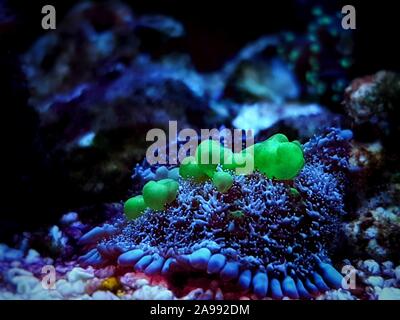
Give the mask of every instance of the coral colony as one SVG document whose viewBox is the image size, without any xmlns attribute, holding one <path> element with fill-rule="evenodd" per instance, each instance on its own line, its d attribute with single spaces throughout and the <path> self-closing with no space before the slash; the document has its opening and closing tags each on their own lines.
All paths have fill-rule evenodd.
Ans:
<svg viewBox="0 0 400 320">
<path fill-rule="evenodd" d="M 338 222 L 344 214 L 343 199 L 348 160 L 350 131 L 332 129 L 325 134 L 314 138 L 303 146 L 296 141 L 290 142 L 284 134 L 277 134 L 238 153 L 233 153 L 214 140 L 205 140 L 197 148 L 195 157 L 186 158 L 179 168 L 180 178 L 150 181 L 145 184 L 141 194 L 128 199 L 123 207 L 126 218 L 93 229 L 81 237 L 80 243 L 92 249 L 79 259 L 82 266 L 100 266 L 116 263 L 119 267 L 144 273 L 150 276 L 157 274 L 171 276 L 184 272 L 203 273 L 221 281 L 237 285 L 238 290 L 249 291 L 261 298 L 268 296 L 279 300 L 284 296 L 292 298 L 310 298 L 332 288 L 341 288 L 342 276 L 330 263 L 329 252 L 338 232 Z M 237 174 L 234 170 L 253 158 L 255 170 Z M 210 163 L 214 155 L 220 157 L 219 163 Z"/>
</svg>

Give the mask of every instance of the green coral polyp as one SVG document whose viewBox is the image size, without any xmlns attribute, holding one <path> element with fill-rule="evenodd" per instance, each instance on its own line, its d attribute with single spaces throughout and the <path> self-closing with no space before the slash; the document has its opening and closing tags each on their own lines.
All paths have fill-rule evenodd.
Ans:
<svg viewBox="0 0 400 320">
<path fill-rule="evenodd" d="M 136 196 L 131 198 L 126 201 L 124 205 L 124 212 L 127 218 L 130 220 L 138 218 L 146 209 L 147 207 L 146 203 L 145 203 L 142 195 L 138 195 Z"/>
<path fill-rule="evenodd" d="M 207 139 L 200 143 L 196 150 L 195 156 L 196 162 L 202 171 L 208 176 L 212 178 L 219 163 L 223 162 L 225 149 L 220 143 L 214 140 Z"/>
<path fill-rule="evenodd" d="M 280 180 L 290 180 L 297 176 L 300 171 L 303 167 L 305 162 L 302 149 L 298 141 L 289 142 L 286 136 L 282 134 L 276 134 L 265 141 L 257 144 L 254 147 L 254 157 L 255 167 L 269 178 L 274 178 Z"/>
<path fill-rule="evenodd" d="M 236 211 L 231 211 L 230 214 L 232 217 L 232 218 L 237 219 L 242 219 L 245 215 L 243 211 L 239 210 L 234 210 Z"/>
<path fill-rule="evenodd" d="M 250 147 L 239 153 L 233 153 L 229 149 L 221 165 L 224 170 L 235 170 L 239 173 L 244 175 L 252 173 L 254 166 L 254 162 L 253 149 Z"/>
<path fill-rule="evenodd" d="M 127 200 L 124 205 L 124 213 L 129 220 L 138 218 L 148 207 L 154 210 L 164 210 L 166 204 L 172 203 L 176 198 L 179 187 L 179 183 L 172 179 L 163 179 L 158 181 L 150 181 L 144 185 L 142 191 L 143 195 L 138 195 Z"/>
<path fill-rule="evenodd" d="M 196 161 L 197 160 L 193 157 L 188 157 L 183 160 L 181 165 L 179 168 L 179 173 L 182 178 L 187 179 L 192 179 L 196 182 L 203 182 L 209 179 L 209 178 L 203 171 Z"/>
<path fill-rule="evenodd" d="M 295 197 L 299 197 L 300 195 L 299 191 L 295 188 L 291 187 L 293 188 L 290 188 L 290 195 L 294 196 Z"/>
<path fill-rule="evenodd" d="M 171 179 L 165 179 L 158 181 L 150 181 L 146 183 L 142 190 L 143 194 L 144 201 L 148 207 L 154 210 L 163 210 L 166 204 L 168 204 L 174 201 L 176 197 L 179 185 L 175 180 Z"/>
<path fill-rule="evenodd" d="M 178 182 L 172 179 L 163 179 L 157 182 L 167 187 L 167 199 L 166 204 L 169 204 L 173 202 L 176 198 L 179 187 L 179 186 Z"/>
<path fill-rule="evenodd" d="M 233 179 L 232 175 L 227 172 L 216 172 L 214 175 L 212 180 L 214 184 L 218 191 L 222 193 L 226 193 L 232 187 L 233 183 Z"/>
</svg>

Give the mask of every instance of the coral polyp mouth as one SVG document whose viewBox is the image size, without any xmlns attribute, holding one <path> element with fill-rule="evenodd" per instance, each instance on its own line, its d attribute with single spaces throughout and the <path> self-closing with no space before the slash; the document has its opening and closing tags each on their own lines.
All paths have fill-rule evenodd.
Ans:
<svg viewBox="0 0 400 320">
<path fill-rule="evenodd" d="M 347 162 L 348 141 L 351 137 L 350 132 L 333 129 L 328 134 L 314 138 L 304 146 L 305 165 L 293 180 L 281 181 L 269 178 L 257 171 L 248 175 L 233 175 L 233 182 L 228 191 L 220 192 L 211 181 L 199 183 L 189 179 L 180 179 L 175 200 L 166 205 L 164 210 L 146 209 L 144 213 L 135 220 L 121 219 L 94 229 L 82 237 L 81 243 L 94 248 L 79 259 L 82 265 L 101 266 L 107 264 L 116 264 L 131 271 L 142 272 L 150 276 L 158 274 L 172 278 L 181 272 L 217 280 L 235 287 L 240 291 L 253 293 L 260 298 L 269 297 L 280 299 L 285 296 L 291 298 L 311 298 L 332 288 L 341 288 L 342 276 L 331 264 L 329 257 L 341 226 L 341 218 L 345 213 L 343 203 L 344 185 Z"/>
</svg>

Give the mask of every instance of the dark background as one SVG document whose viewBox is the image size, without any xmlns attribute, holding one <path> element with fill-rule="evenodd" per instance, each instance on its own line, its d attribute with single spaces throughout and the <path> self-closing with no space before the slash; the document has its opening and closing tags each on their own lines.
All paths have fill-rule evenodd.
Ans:
<svg viewBox="0 0 400 320">
<path fill-rule="evenodd" d="M 311 8 L 316 5 L 322 5 L 325 9 L 333 11 L 340 11 L 343 5 L 350 4 L 355 6 L 357 14 L 357 29 L 355 33 L 355 65 L 353 69 L 354 76 L 372 73 L 382 69 L 398 70 L 400 66 L 399 61 L 400 48 L 397 44 L 398 34 L 400 30 L 399 15 L 397 8 L 396 1 L 384 0 L 379 1 L 305 0 L 250 0 L 244 1 L 210 0 L 194 1 L 176 0 L 142 0 L 130 1 L 122 1 L 131 6 L 135 14 L 152 13 L 159 13 L 174 17 L 185 25 L 187 33 L 186 41 L 182 44 L 184 50 L 190 52 L 197 67 L 201 70 L 210 70 L 218 68 L 230 57 L 247 43 L 265 34 L 275 33 L 284 30 L 294 30 L 301 33 L 305 30 L 311 18 Z M 25 51 L 39 35 L 45 32 L 41 27 L 41 9 L 44 4 L 51 4 L 55 6 L 57 11 L 57 22 L 61 21 L 66 12 L 78 1 L 62 1 L 58 0 L 48 1 L 35 0 L 31 1 L 13 0 L 9 5 L 18 14 L 18 25 L 13 27 L 6 44 L 0 44 L 6 48 L 20 52 Z"/>
<path fill-rule="evenodd" d="M 333 11 L 340 11 L 343 5 L 352 3 L 356 6 L 357 14 L 357 30 L 355 35 L 356 45 L 354 74 L 359 75 L 375 72 L 380 69 L 399 69 L 400 65 L 399 61 L 400 47 L 393 42 L 396 37 L 396 32 L 400 31 L 399 14 L 396 8 L 395 1 L 345 1 L 327 0 L 321 1 L 309 0 L 295 1 L 291 0 L 227 1 L 153 1 L 134 1 L 133 9 L 138 12 L 161 12 L 175 17 L 186 26 L 188 33 L 188 49 L 192 54 L 197 67 L 201 69 L 209 69 L 218 68 L 228 58 L 233 55 L 248 42 L 254 40 L 265 34 L 278 32 L 286 29 L 304 32 L 311 18 L 311 9 L 314 5 L 323 4 L 324 7 Z"/>
<path fill-rule="evenodd" d="M 351 78 L 370 74 L 382 69 L 399 70 L 400 49 L 398 45 L 399 19 L 394 0 L 370 1 L 335 1 L 291 0 L 235 1 L 145 0 L 143 1 L 123 1 L 130 4 L 135 14 L 152 13 L 159 13 L 174 17 L 185 26 L 187 33 L 185 40 L 180 45 L 182 50 L 190 53 L 197 68 L 201 71 L 208 71 L 218 69 L 241 48 L 247 43 L 263 35 L 286 30 L 305 31 L 311 17 L 311 8 L 316 4 L 321 4 L 327 9 L 339 11 L 344 4 L 354 4 L 357 12 L 357 29 L 355 33 L 355 63 L 351 70 Z M 19 66 L 18 55 L 25 52 L 44 31 L 41 27 L 41 7 L 47 3 L 56 6 L 58 23 L 75 1 L 29 1 L 15 0 L 8 3 L 10 11 L 3 11 L 5 0 L 0 0 L 0 61 L 1 149 L 2 188 L 0 199 L 0 241 L 10 237 L 16 232 L 55 222 L 63 210 L 67 210 L 68 195 L 63 193 L 51 166 L 51 159 L 46 159 L 45 151 L 41 149 L 35 138 L 36 117 L 27 104 L 28 92 Z"/>
</svg>

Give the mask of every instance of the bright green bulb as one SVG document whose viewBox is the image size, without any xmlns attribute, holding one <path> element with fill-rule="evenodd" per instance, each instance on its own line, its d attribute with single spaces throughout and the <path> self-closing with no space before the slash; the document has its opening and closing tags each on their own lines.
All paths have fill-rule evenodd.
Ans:
<svg viewBox="0 0 400 320">
<path fill-rule="evenodd" d="M 200 143 L 196 150 L 195 158 L 200 168 L 204 173 L 210 177 L 212 177 L 214 174 L 218 164 L 223 160 L 224 156 L 224 147 L 218 142 L 214 140 L 204 140 L 204 141 Z"/>
<path fill-rule="evenodd" d="M 297 176 L 299 172 L 303 167 L 305 162 L 302 150 L 297 144 L 289 142 L 285 142 L 280 144 L 277 149 L 275 166 L 273 175 L 278 179 L 283 180 L 287 180 L 292 179 Z"/>
<path fill-rule="evenodd" d="M 295 188 L 291 187 L 289 190 L 290 194 L 291 195 L 295 197 L 299 197 L 300 195 L 299 191 Z"/>
<path fill-rule="evenodd" d="M 171 179 L 165 179 L 158 181 L 150 181 L 146 183 L 142 190 L 143 194 L 144 201 L 151 209 L 156 210 L 163 210 L 166 204 L 168 204 L 174 201 L 176 197 L 179 185 L 175 180 Z"/>
<path fill-rule="evenodd" d="M 254 167 L 254 147 L 250 146 L 241 152 L 235 153 L 228 149 L 224 148 L 224 156 L 223 161 L 221 161 L 222 168 L 225 170 L 235 171 L 235 174 L 242 175 L 247 175 L 253 173 Z"/>
<path fill-rule="evenodd" d="M 290 180 L 297 176 L 300 171 L 303 167 L 305 162 L 302 149 L 298 141 L 289 142 L 286 136 L 282 134 L 276 134 L 265 141 L 261 143 L 256 144 L 254 148 L 255 158 L 255 167 L 269 178 L 275 178 L 279 180 Z"/>
<path fill-rule="evenodd" d="M 163 180 L 159 180 L 158 183 L 163 185 L 167 187 L 168 192 L 167 197 L 167 202 L 165 203 L 169 204 L 173 202 L 176 198 L 179 187 L 179 186 L 178 182 L 172 179 L 161 179 Z"/>
<path fill-rule="evenodd" d="M 232 187 L 233 183 L 233 177 L 227 172 L 216 172 L 214 175 L 212 180 L 218 191 L 222 193 L 226 193 Z"/>
<path fill-rule="evenodd" d="M 197 163 L 194 157 L 191 156 L 184 159 L 181 164 L 179 168 L 179 172 L 180 176 L 184 179 L 192 179 L 196 182 L 202 182 L 206 181 L 209 177 L 202 171 L 200 167 Z"/>
<path fill-rule="evenodd" d="M 124 205 L 124 212 L 128 220 L 129 219 L 130 220 L 138 218 L 145 210 L 147 207 L 146 203 L 145 203 L 142 195 L 138 195 L 127 200 Z"/>
</svg>

